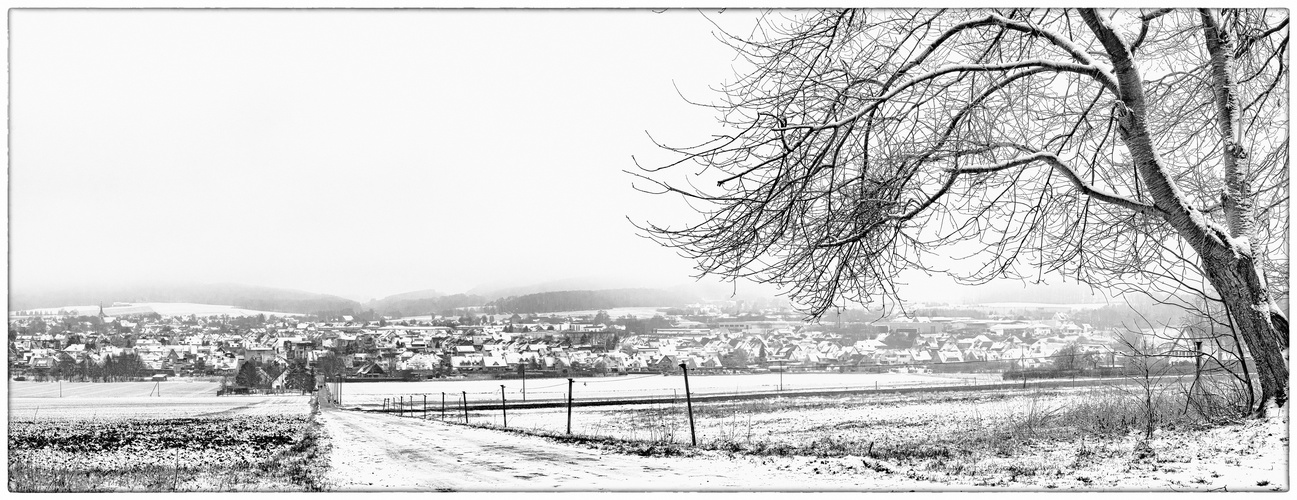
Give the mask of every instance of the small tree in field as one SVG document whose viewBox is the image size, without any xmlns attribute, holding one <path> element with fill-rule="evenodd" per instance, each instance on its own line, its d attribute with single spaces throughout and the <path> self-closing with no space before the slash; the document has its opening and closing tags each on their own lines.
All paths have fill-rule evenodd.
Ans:
<svg viewBox="0 0 1297 500">
<path fill-rule="evenodd" d="M 851 303 L 897 304 L 899 274 L 906 269 L 946 274 L 973 285 L 1000 278 L 1037 279 L 1052 272 L 1101 288 L 1145 292 L 1165 301 L 1187 294 L 1221 305 L 1253 358 L 1262 390 L 1255 409 L 1287 402 L 1287 316 L 1275 301 L 1287 295 L 1288 123 L 1287 10 L 944 9 L 940 10 L 848 10 L 764 16 L 750 37 L 721 36 L 739 55 L 737 78 L 721 87 L 716 109 L 723 129 L 702 146 L 666 149 L 681 156 L 674 163 L 633 173 L 655 192 L 682 195 L 702 217 L 680 228 L 650 223 L 640 227 L 659 242 L 695 259 L 699 272 L 780 285 L 811 317 Z"/>
</svg>

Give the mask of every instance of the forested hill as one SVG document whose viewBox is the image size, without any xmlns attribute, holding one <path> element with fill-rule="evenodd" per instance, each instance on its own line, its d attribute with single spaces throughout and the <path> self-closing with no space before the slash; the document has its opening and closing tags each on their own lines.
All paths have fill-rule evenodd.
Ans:
<svg viewBox="0 0 1297 500">
<path fill-rule="evenodd" d="M 340 297 L 296 290 L 225 283 L 221 284 L 159 284 L 110 287 L 90 287 L 41 291 L 37 292 L 11 291 L 9 306 L 11 310 L 53 307 L 95 305 L 101 304 L 109 306 L 117 302 L 127 303 L 150 302 L 176 302 L 227 305 L 248 309 L 278 312 L 309 314 L 357 311 L 361 308 L 358 302 Z"/>
<path fill-rule="evenodd" d="M 481 306 L 487 301 L 479 295 L 469 294 L 458 294 L 443 296 L 426 296 L 420 297 L 410 294 L 400 294 L 369 302 L 364 306 L 383 315 L 399 317 L 433 314 L 440 314 L 455 315 L 454 310 L 458 308 Z"/>
<path fill-rule="evenodd" d="M 697 297 L 691 294 L 655 289 L 632 288 L 626 289 L 562 291 L 538 293 L 504 298 L 487 303 L 487 308 L 502 312 L 508 312 L 524 314 L 563 311 L 604 310 L 619 307 L 679 307 L 698 301 Z"/>
</svg>

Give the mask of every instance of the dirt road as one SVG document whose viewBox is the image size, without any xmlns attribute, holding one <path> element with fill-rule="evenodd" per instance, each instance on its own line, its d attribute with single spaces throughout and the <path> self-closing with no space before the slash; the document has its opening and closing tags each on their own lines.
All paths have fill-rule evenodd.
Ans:
<svg viewBox="0 0 1297 500">
<path fill-rule="evenodd" d="M 883 490 L 906 491 L 925 488 L 912 480 L 869 471 L 853 476 L 811 476 L 717 455 L 711 458 L 642 457 L 609 453 L 534 437 L 410 418 L 323 408 L 319 416 L 332 444 L 329 479 L 335 490 L 372 491 L 541 491 L 569 490 L 584 491 L 703 491 L 744 490 L 788 491 L 821 490 Z"/>
</svg>

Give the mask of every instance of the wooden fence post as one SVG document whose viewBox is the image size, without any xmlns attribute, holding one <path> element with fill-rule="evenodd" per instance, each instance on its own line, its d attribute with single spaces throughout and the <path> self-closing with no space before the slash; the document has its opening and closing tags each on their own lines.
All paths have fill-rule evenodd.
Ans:
<svg viewBox="0 0 1297 500">
<path fill-rule="evenodd" d="M 574 380 L 571 378 L 568 379 L 569 385 L 568 397 L 567 412 L 567 434 L 570 435 L 571 433 L 571 426 L 572 404 L 572 391 Z"/>
<path fill-rule="evenodd" d="M 688 380 L 687 364 L 682 362 L 679 365 L 683 371 L 685 384 L 687 405 L 691 434 L 691 444 L 696 447 L 696 438 L 693 413 L 692 410 L 691 398 Z"/>
</svg>

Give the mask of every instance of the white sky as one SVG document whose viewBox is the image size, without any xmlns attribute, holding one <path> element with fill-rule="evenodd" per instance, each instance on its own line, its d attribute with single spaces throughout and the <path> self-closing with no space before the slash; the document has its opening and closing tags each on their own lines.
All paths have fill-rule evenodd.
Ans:
<svg viewBox="0 0 1297 500">
<path fill-rule="evenodd" d="M 655 147 L 644 132 L 670 144 L 696 144 L 718 130 L 713 112 L 684 102 L 714 99 L 709 87 L 733 77 L 734 53 L 713 38 L 714 22 L 738 35 L 749 32 L 757 11 L 633 10 L 130 10 L 10 10 L 9 289 L 16 291 L 135 282 L 228 282 L 298 289 L 362 300 L 429 288 L 456 294 L 480 285 L 519 286 L 570 278 L 595 278 L 625 286 L 665 286 L 689 282 L 693 263 L 637 235 L 627 218 L 679 225 L 696 219 L 680 199 L 640 194 L 631 188 L 632 154 L 650 166 L 675 158 Z M 960 300 L 973 292 L 943 279 L 913 278 L 923 293 L 913 300 Z"/>
<path fill-rule="evenodd" d="M 675 86 L 692 99 L 710 99 L 707 87 L 731 77 L 732 52 L 711 37 L 715 27 L 699 12 L 396 10 L 11 10 L 10 271 L 12 289 L 143 280 L 230 282 L 293 288 L 363 299 L 431 287 L 451 294 L 487 282 L 529 283 L 579 276 L 626 276 L 628 286 L 687 283 L 692 263 L 636 235 L 626 218 L 689 221 L 680 200 L 642 195 L 631 190 L 631 157 L 666 159 L 646 137 L 690 142 L 714 132 L 712 113 L 682 101 Z M 755 11 L 708 12 L 721 25 L 750 28 Z"/>
</svg>

